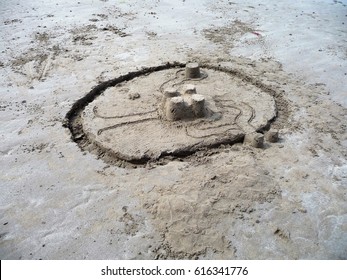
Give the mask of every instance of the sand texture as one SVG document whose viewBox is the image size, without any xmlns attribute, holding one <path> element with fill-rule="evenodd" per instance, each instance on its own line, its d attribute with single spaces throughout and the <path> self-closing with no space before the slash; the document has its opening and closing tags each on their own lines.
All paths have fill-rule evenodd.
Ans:
<svg viewBox="0 0 347 280">
<path fill-rule="evenodd" d="M 225 1 L 175 0 L 145 1 L 126 0 L 46 1 L 0 0 L 0 76 L 0 255 L 1 259 L 347 259 L 347 87 L 346 36 L 347 14 L 346 1 Z M 169 122 L 161 114 L 162 89 L 176 86 L 180 91 L 188 84 L 194 84 L 210 111 L 202 117 Z M 207 78 L 183 81 L 184 64 L 198 61 Z M 264 135 L 264 144 L 259 149 L 243 141 L 245 136 L 257 132 Z M 266 134 L 270 128 L 278 137 Z"/>
</svg>

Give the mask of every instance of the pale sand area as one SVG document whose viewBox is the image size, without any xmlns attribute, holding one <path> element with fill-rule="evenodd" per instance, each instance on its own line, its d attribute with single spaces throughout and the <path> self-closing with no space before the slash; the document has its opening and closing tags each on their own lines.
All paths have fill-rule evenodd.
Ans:
<svg viewBox="0 0 347 280">
<path fill-rule="evenodd" d="M 48 1 L 0 0 L 1 37 L 0 52 L 0 169 L 0 259 L 148 259 L 183 258 L 214 259 L 347 259 L 347 141 L 346 137 L 347 75 L 346 48 L 347 42 L 347 1 L 202 1 L 196 0 L 176 1 L 114 1 L 100 0 L 72 1 L 62 0 Z M 67 113 L 76 101 L 84 96 L 100 83 L 140 69 L 175 62 L 199 61 L 232 69 L 269 88 L 285 101 L 274 125 L 280 132 L 280 142 L 268 144 L 262 149 L 237 144 L 199 152 L 189 159 L 169 161 L 162 165 L 155 164 L 134 169 L 120 167 L 105 162 L 101 157 L 80 148 L 71 138 L 71 131 L 63 125 Z"/>
</svg>

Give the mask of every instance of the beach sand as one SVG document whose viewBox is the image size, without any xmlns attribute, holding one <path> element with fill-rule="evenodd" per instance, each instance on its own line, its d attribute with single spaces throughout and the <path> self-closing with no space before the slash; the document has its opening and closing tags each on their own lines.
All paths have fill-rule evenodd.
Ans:
<svg viewBox="0 0 347 280">
<path fill-rule="evenodd" d="M 144 1 L 126 0 L 46 1 L 0 0 L 0 97 L 0 214 L 0 259 L 347 259 L 347 253 L 347 72 L 347 1 L 230 1 L 172 0 Z M 279 131 L 279 143 L 267 143 L 262 149 L 239 143 L 202 150 L 185 159 L 179 158 L 138 166 L 114 164 L 91 150 L 75 142 L 66 123 L 66 116 L 76 102 L 101 83 L 142 69 L 175 62 L 184 63 L 193 61 L 235 70 L 247 82 L 260 85 L 277 96 L 278 117 L 271 126 Z M 136 147 L 137 142 L 128 143 Z"/>
</svg>

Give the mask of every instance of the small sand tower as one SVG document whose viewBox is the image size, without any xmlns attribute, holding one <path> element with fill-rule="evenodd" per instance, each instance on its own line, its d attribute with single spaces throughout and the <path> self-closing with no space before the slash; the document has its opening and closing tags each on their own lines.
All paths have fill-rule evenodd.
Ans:
<svg viewBox="0 0 347 280">
<path fill-rule="evenodd" d="M 198 63 L 194 62 L 195 63 L 190 63 L 186 64 L 185 71 L 185 75 L 187 79 L 194 79 L 199 78 L 201 77 L 200 68 Z"/>
</svg>

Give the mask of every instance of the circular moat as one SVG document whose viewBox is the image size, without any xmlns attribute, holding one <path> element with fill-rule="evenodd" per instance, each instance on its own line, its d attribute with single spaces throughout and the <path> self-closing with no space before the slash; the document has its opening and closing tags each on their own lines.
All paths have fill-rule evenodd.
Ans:
<svg viewBox="0 0 347 280">
<path fill-rule="evenodd" d="M 97 150 L 98 154 L 108 158 L 133 164 L 143 164 L 165 158 L 185 157 L 193 154 L 200 150 L 218 147 L 224 145 L 243 142 L 246 135 L 250 135 L 268 130 L 277 113 L 276 103 L 273 92 L 259 83 L 232 70 L 210 65 L 170 63 L 161 66 L 143 69 L 100 84 L 85 96 L 76 102 L 67 115 L 67 122 L 74 139 L 83 150 Z"/>
</svg>

